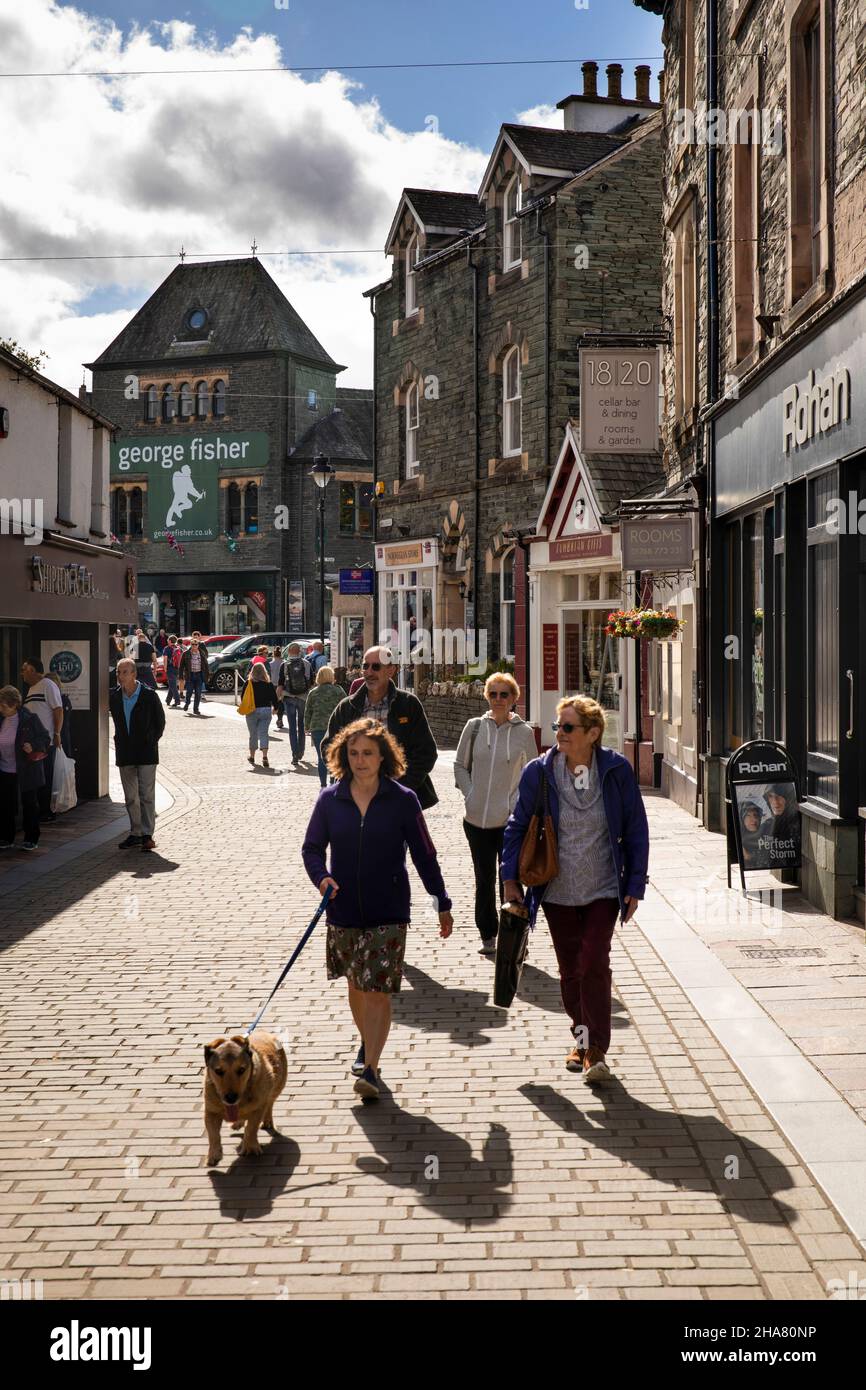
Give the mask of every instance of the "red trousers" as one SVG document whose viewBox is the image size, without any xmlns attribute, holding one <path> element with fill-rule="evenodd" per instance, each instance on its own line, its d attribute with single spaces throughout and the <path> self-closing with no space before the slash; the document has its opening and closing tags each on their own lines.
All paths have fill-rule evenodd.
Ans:
<svg viewBox="0 0 866 1390">
<path fill-rule="evenodd" d="M 611 1032 L 611 994 L 610 945 L 620 905 L 617 898 L 603 898 L 581 907 L 542 903 L 558 962 L 563 1005 L 572 1022 L 572 1029 L 579 1045 L 597 1048 L 606 1054 L 609 1049 Z M 581 1027 L 587 1032 L 582 1036 L 575 1031 Z"/>
</svg>

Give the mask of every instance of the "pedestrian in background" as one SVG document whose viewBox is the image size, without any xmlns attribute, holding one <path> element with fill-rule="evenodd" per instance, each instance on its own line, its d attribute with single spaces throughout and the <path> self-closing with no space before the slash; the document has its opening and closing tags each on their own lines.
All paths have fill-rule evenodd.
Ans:
<svg viewBox="0 0 866 1390">
<path fill-rule="evenodd" d="M 203 689 L 209 673 L 209 665 L 205 649 L 197 637 L 192 637 L 189 648 L 183 653 L 179 670 L 179 678 L 185 682 L 185 699 L 184 710 L 188 713 L 191 700 L 194 698 L 193 715 L 200 716 L 199 707 Z"/>
<path fill-rule="evenodd" d="M 260 747 L 262 751 L 262 766 L 268 769 L 269 729 L 270 721 L 273 711 L 279 708 L 279 698 L 270 678 L 267 666 L 263 663 L 253 664 L 241 698 L 242 702 L 249 689 L 255 704 L 255 710 L 245 715 L 249 734 L 249 745 L 248 762 L 255 766 L 255 753 Z"/>
<path fill-rule="evenodd" d="M 51 741 L 44 771 L 44 779 L 38 788 L 40 819 L 47 822 L 53 821 L 57 818 L 51 807 L 51 797 L 56 749 L 61 747 L 61 734 L 64 716 L 60 691 L 54 683 L 45 679 L 43 662 L 39 658 L 31 657 L 23 661 L 21 670 L 22 678 L 27 689 L 23 701 L 24 707 L 38 716 Z"/>
<path fill-rule="evenodd" d="M 327 768 L 321 749 L 322 742 L 326 734 L 330 715 L 346 694 L 344 688 L 336 682 L 334 669 L 327 665 L 320 665 L 316 673 L 315 682 L 306 699 L 304 713 L 304 729 L 309 733 L 317 754 L 320 785 L 325 788 L 328 779 Z"/>
<path fill-rule="evenodd" d="M 0 850 L 14 848 L 19 798 L 21 802 L 24 838 L 20 848 L 26 851 L 36 850 L 40 837 L 39 793 L 44 784 L 48 750 L 51 746 L 51 738 L 37 714 L 23 708 L 21 694 L 14 686 L 8 685 L 0 688 Z"/>
<path fill-rule="evenodd" d="M 168 642 L 167 634 L 165 629 L 160 629 L 154 641 L 154 645 L 157 656 L 161 656 L 164 652 L 167 646 Z"/>
<path fill-rule="evenodd" d="M 286 657 L 278 682 L 283 691 L 283 704 L 289 731 L 293 766 L 297 767 L 303 757 L 305 749 L 304 707 L 312 679 L 311 666 L 301 654 L 300 646 L 296 641 L 288 645 Z"/>
<path fill-rule="evenodd" d="M 273 648 L 272 657 L 268 665 L 271 682 L 276 689 L 279 685 L 280 675 L 283 663 L 283 654 L 282 647 L 278 645 Z M 277 715 L 277 729 L 282 731 L 284 726 L 283 720 L 284 714 L 282 695 L 278 700 L 276 711 Z"/>
<path fill-rule="evenodd" d="M 603 1084 L 611 1080 L 606 1060 L 611 1030 L 611 993 L 610 946 L 618 911 L 624 924 L 630 920 L 645 893 L 649 845 L 647 819 L 638 783 L 629 762 L 619 753 L 600 744 L 605 727 L 605 711 L 594 699 L 570 695 L 557 704 L 556 747 L 526 765 L 520 780 L 518 801 L 505 828 L 502 874 L 507 902 L 523 902 L 518 873 L 521 849 L 533 814 L 544 815 L 543 788 L 556 839 L 559 872 L 546 884 L 531 888 L 527 897 L 531 924 L 542 905 L 558 961 L 563 1005 L 570 1018 L 574 1044 L 564 1063 L 569 1071 L 582 1071 L 585 1081 Z"/>
<path fill-rule="evenodd" d="M 483 715 L 469 720 L 463 729 L 455 755 L 454 771 L 456 784 L 464 796 L 465 806 L 463 825 L 472 858 L 475 881 L 475 922 L 481 938 L 480 954 L 495 956 L 500 904 L 502 897 L 500 869 L 505 825 L 517 800 L 519 782 L 523 768 L 538 755 L 533 732 L 513 709 L 520 695 L 520 687 L 512 674 L 498 673 L 488 677 L 483 690 L 490 709 Z"/>
<path fill-rule="evenodd" d="M 136 661 L 137 671 L 137 677 L 143 686 L 156 690 L 155 668 L 156 658 L 156 653 L 148 635 L 140 630 L 138 636 L 138 644 Z"/>
<path fill-rule="evenodd" d="M 323 895 L 328 885 L 334 890 L 325 911 L 328 924 L 326 951 L 328 979 L 347 978 L 350 1009 L 362 1039 L 352 1070 L 357 1077 L 353 1088 L 363 1099 L 374 1100 L 379 1096 L 379 1062 L 391 1025 L 391 994 L 400 990 L 410 906 L 410 888 L 405 859 L 407 845 L 425 889 L 437 898 L 441 938 L 449 937 L 453 927 L 451 905 L 417 795 L 398 781 L 406 772 L 405 756 L 398 743 L 377 719 L 360 719 L 344 727 L 329 746 L 327 764 L 336 784 L 320 791 L 305 837 L 301 855 L 310 878 Z"/>
<path fill-rule="evenodd" d="M 156 769 L 159 761 L 158 745 L 165 728 L 165 711 L 156 691 L 145 686 L 138 680 L 134 661 L 126 657 L 117 664 L 118 687 L 110 696 L 109 709 L 114 725 L 115 759 L 121 777 L 131 831 L 118 847 L 124 849 L 138 845 L 142 851 L 154 850 Z"/>
<path fill-rule="evenodd" d="M 308 650 L 306 658 L 310 666 L 313 679 L 315 677 L 319 669 L 325 665 L 326 660 L 324 644 L 320 639 L 313 642 Z"/>
<path fill-rule="evenodd" d="M 182 651 L 179 646 L 177 635 L 173 634 L 169 636 L 164 655 L 167 690 L 166 706 L 170 708 L 173 704 L 176 708 L 180 708 L 180 697 L 178 689 L 178 683 L 179 667 L 182 656 Z"/>
</svg>

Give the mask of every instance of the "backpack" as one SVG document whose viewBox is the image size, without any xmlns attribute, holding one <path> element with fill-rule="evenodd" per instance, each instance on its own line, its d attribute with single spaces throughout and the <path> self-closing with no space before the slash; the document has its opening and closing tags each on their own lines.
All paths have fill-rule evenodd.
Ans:
<svg viewBox="0 0 866 1390">
<path fill-rule="evenodd" d="M 172 666 L 176 669 L 180 667 L 183 657 L 183 650 L 179 643 L 173 651 L 172 660 Z"/>
<path fill-rule="evenodd" d="M 296 657 L 287 662 L 285 668 L 287 678 L 286 683 L 289 693 L 298 696 L 306 694 L 308 687 L 308 683 L 305 670 L 305 663 L 302 657 Z"/>
</svg>

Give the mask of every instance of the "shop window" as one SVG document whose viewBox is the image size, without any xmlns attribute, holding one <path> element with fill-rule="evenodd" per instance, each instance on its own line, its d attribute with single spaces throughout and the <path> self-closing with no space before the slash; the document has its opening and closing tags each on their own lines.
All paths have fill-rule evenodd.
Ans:
<svg viewBox="0 0 866 1390">
<path fill-rule="evenodd" d="M 214 417 L 223 417 L 226 413 L 226 384 L 222 379 L 218 379 L 214 382 L 213 393 L 213 413 Z"/>
<path fill-rule="evenodd" d="M 354 535 L 356 524 L 356 510 L 355 487 L 354 483 L 339 483 L 339 531 L 341 535 Z"/>
<path fill-rule="evenodd" d="M 128 524 L 129 528 L 127 534 L 133 537 L 141 537 L 143 533 L 143 490 L 139 487 L 130 489 L 128 501 Z"/>
<path fill-rule="evenodd" d="M 251 482 L 246 485 L 244 492 L 244 529 L 247 535 L 258 534 L 258 484 Z"/>
<path fill-rule="evenodd" d="M 150 423 L 155 422 L 157 418 L 158 398 L 157 389 L 155 385 L 149 385 L 146 391 L 144 399 L 145 403 L 144 414 L 145 423 Z"/>
<path fill-rule="evenodd" d="M 120 538 L 128 534 L 128 518 L 127 495 L 125 488 L 119 487 L 112 490 L 111 499 L 112 506 L 111 525 L 113 535 Z"/>
<path fill-rule="evenodd" d="M 520 349 L 515 346 L 506 355 L 503 362 L 503 455 L 506 457 L 520 454 L 522 445 L 521 390 L 521 376 Z"/>
<path fill-rule="evenodd" d="M 226 487 L 226 532 L 231 535 L 240 531 L 241 527 L 241 497 L 239 484 L 232 482 Z"/>
<path fill-rule="evenodd" d="M 504 553 L 499 562 L 500 600 L 500 657 L 513 660 L 515 647 L 515 595 L 514 574 L 515 552 L 513 547 Z"/>
<path fill-rule="evenodd" d="M 164 386 L 162 396 L 162 415 L 163 421 L 167 423 L 173 420 L 176 415 L 177 404 L 176 400 L 175 389 L 173 385 L 168 384 Z"/>
<path fill-rule="evenodd" d="M 409 387 L 406 396 L 405 412 L 406 416 L 405 427 L 405 451 L 406 463 L 405 474 L 407 479 L 412 478 L 418 475 L 420 466 L 419 461 L 419 387 L 415 383 Z"/>
<path fill-rule="evenodd" d="M 181 383 L 179 394 L 179 417 L 183 420 L 189 420 L 192 416 L 194 412 L 194 400 L 191 388 L 188 382 Z"/>
<path fill-rule="evenodd" d="M 374 487 L 373 482 L 358 484 L 357 530 L 360 535 L 371 536 L 373 531 L 373 507 Z"/>
<path fill-rule="evenodd" d="M 196 414 L 198 419 L 204 419 L 208 417 L 210 406 L 210 395 L 208 385 L 206 381 L 200 381 L 196 387 Z"/>
<path fill-rule="evenodd" d="M 741 687 L 739 673 L 741 668 L 740 651 L 742 640 L 741 600 L 742 596 L 742 569 L 740 543 L 740 523 L 736 522 L 726 528 L 724 540 L 724 593 L 725 633 L 723 638 L 725 718 L 725 746 L 727 751 L 733 751 L 743 743 L 742 728 Z"/>
<path fill-rule="evenodd" d="M 405 258 L 405 317 L 408 318 L 418 312 L 416 266 L 419 259 L 419 237 L 415 233 L 410 239 L 406 249 Z"/>
<path fill-rule="evenodd" d="M 503 270 L 508 270 L 520 264 L 522 259 L 522 228 L 518 215 L 520 211 L 522 194 L 519 177 L 515 174 L 506 188 L 504 198 L 503 225 Z"/>
<path fill-rule="evenodd" d="M 763 512 L 747 517 L 744 523 L 743 536 L 745 568 L 746 602 L 744 609 L 744 654 L 748 703 L 747 737 L 762 738 L 765 733 L 764 629 L 765 610 L 764 586 L 764 531 Z"/>
<path fill-rule="evenodd" d="M 832 807 L 838 806 L 839 786 L 839 690 L 839 585 L 838 581 L 839 549 L 838 535 L 829 530 L 827 503 L 838 494 L 838 470 L 833 468 L 808 483 L 807 573 L 807 790 L 810 796 Z"/>
</svg>

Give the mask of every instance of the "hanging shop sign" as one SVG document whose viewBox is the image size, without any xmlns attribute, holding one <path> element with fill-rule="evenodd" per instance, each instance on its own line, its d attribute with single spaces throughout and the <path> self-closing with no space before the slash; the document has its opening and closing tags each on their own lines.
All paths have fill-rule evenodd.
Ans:
<svg viewBox="0 0 866 1390">
<path fill-rule="evenodd" d="M 621 521 L 622 571 L 651 571 L 655 573 L 666 571 L 688 570 L 692 569 L 694 548 L 691 516 L 676 518 L 644 518 Z"/>
<path fill-rule="evenodd" d="M 41 640 L 40 656 L 46 672 L 58 676 L 63 694 L 68 695 L 72 709 L 89 711 L 91 707 L 90 696 L 90 642 L 86 640 Z"/>
<path fill-rule="evenodd" d="M 728 887 L 731 883 L 731 865 L 739 864 L 742 889 L 746 892 L 745 873 L 758 870 L 796 869 L 802 866 L 801 814 L 799 808 L 799 783 L 794 763 L 784 745 L 773 741 L 757 740 L 743 745 L 729 757 L 726 773 Z"/>
<path fill-rule="evenodd" d="M 219 537 L 219 468 L 265 468 L 269 455 L 269 436 L 263 432 L 239 433 L 218 433 L 198 434 L 120 438 L 111 446 L 111 474 L 114 479 L 131 473 L 147 475 L 147 537 L 158 542 L 171 537 L 180 542 L 215 539 Z"/>
<path fill-rule="evenodd" d="M 583 456 L 598 453 L 648 453 L 658 450 L 660 435 L 659 403 L 660 399 L 659 356 L 657 349 L 624 350 L 581 349 L 579 356 L 580 384 L 580 449 Z"/>
<path fill-rule="evenodd" d="M 352 569 L 345 568 L 339 570 L 339 591 L 341 595 L 369 595 L 374 593 L 374 570 L 362 568 Z"/>
</svg>

